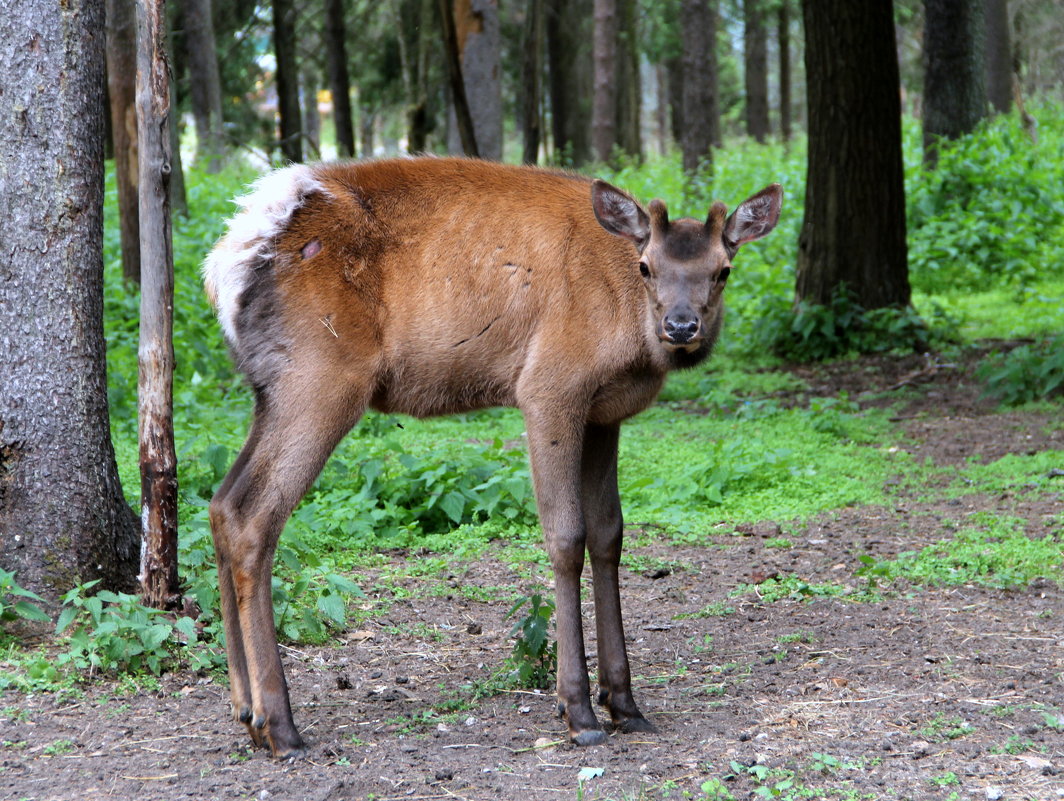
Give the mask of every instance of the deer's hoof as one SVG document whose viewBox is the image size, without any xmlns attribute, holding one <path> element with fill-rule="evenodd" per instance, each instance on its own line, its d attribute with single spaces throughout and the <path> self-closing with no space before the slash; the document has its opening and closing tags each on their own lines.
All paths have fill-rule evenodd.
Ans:
<svg viewBox="0 0 1064 801">
<path fill-rule="evenodd" d="M 570 738 L 573 743 L 582 747 L 598 745 L 602 744 L 606 741 L 607 737 L 606 733 L 601 729 L 586 729 L 577 733 L 571 733 Z"/>
</svg>

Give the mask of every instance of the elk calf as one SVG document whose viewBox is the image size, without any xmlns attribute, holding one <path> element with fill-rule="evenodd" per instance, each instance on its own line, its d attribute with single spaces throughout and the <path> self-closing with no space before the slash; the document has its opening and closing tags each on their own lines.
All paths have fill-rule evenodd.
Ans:
<svg viewBox="0 0 1064 801">
<path fill-rule="evenodd" d="M 205 283 L 237 366 L 253 386 L 256 410 L 246 443 L 210 505 L 228 655 L 233 710 L 256 744 L 267 743 L 276 757 L 299 756 L 304 744 L 294 724 L 276 640 L 271 602 L 271 573 L 275 546 L 285 522 L 340 440 L 369 408 L 424 417 L 499 405 L 517 406 L 524 414 L 536 501 L 555 578 L 558 649 L 557 701 L 572 740 L 586 746 L 606 739 L 592 709 L 580 609 L 580 581 L 586 550 L 592 568 L 597 636 L 599 700 L 621 731 L 653 731 L 633 699 L 617 581 L 623 528 L 616 478 L 619 423 L 652 403 L 670 369 L 695 366 L 708 355 L 721 327 L 723 293 L 737 248 L 768 233 L 778 221 L 783 193 L 776 183 L 747 199 L 727 218 L 724 204 L 714 202 L 705 221 L 669 220 L 664 203 L 654 200 L 646 210 L 630 195 L 604 182 L 542 170 L 458 159 L 423 158 L 282 168 L 257 182 L 204 264 Z"/>
</svg>

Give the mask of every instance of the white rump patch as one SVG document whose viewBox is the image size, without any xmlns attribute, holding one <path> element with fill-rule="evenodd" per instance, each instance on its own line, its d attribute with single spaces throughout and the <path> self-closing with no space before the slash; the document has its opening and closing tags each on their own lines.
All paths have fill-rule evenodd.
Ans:
<svg viewBox="0 0 1064 801">
<path fill-rule="evenodd" d="M 315 192 L 329 193 L 316 177 L 313 169 L 305 165 L 293 165 L 266 174 L 253 183 L 250 192 L 234 201 L 242 209 L 228 221 L 228 230 L 205 259 L 202 270 L 207 294 L 215 309 L 227 340 L 235 347 L 237 343 L 236 321 L 239 297 L 248 283 L 253 266 L 268 254 L 274 240 L 282 232 L 292 215 L 303 203 L 306 197 Z"/>
</svg>

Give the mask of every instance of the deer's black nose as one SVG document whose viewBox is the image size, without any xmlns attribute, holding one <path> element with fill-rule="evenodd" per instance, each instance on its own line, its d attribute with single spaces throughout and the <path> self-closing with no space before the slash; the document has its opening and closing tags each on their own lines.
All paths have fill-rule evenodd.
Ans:
<svg viewBox="0 0 1064 801">
<path fill-rule="evenodd" d="M 699 329 L 699 320 L 691 314 L 681 313 L 666 316 L 663 322 L 663 331 L 667 339 L 676 344 L 685 344 L 693 338 Z"/>
</svg>

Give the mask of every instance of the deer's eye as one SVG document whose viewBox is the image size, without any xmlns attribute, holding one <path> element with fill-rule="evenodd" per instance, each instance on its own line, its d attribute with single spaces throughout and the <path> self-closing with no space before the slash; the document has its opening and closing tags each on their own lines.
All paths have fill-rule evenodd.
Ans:
<svg viewBox="0 0 1064 801">
<path fill-rule="evenodd" d="M 648 264 L 642 261 L 639 264 L 639 268 L 641 275 L 645 278 L 650 278 L 650 270 Z"/>
</svg>

